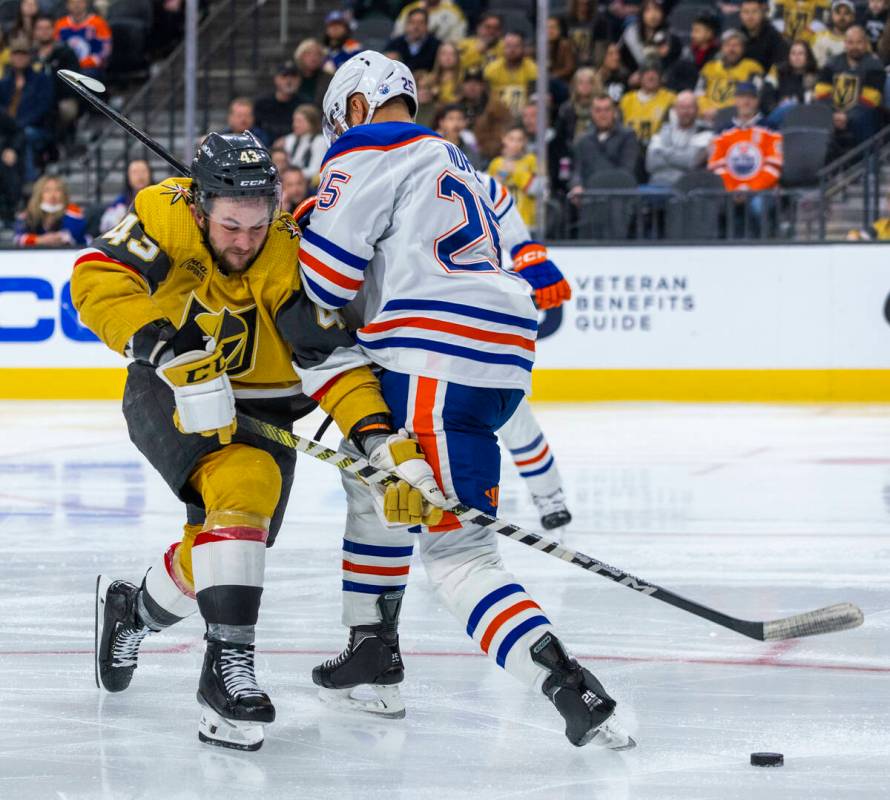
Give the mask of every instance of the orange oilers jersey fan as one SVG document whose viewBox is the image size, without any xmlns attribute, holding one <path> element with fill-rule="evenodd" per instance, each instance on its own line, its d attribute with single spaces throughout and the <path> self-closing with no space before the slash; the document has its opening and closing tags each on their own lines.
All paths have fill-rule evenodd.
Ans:
<svg viewBox="0 0 890 800">
<path fill-rule="evenodd" d="M 783 163 L 782 134 L 757 126 L 748 128 L 732 128 L 717 136 L 713 143 L 713 150 L 708 164 L 709 168 L 721 176 L 727 191 L 745 190 L 758 191 L 773 188 L 779 181 Z"/>
</svg>

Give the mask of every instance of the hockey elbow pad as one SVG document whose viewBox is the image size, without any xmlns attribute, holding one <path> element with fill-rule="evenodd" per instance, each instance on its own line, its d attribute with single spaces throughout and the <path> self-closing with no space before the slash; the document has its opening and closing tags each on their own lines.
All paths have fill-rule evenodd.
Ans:
<svg viewBox="0 0 890 800">
<path fill-rule="evenodd" d="M 557 307 L 571 298 L 571 288 L 561 272 L 549 258 L 546 247 L 539 242 L 527 241 L 512 248 L 511 253 L 514 271 L 520 274 L 531 286 L 534 291 L 534 299 L 538 309 L 545 310 Z"/>
</svg>

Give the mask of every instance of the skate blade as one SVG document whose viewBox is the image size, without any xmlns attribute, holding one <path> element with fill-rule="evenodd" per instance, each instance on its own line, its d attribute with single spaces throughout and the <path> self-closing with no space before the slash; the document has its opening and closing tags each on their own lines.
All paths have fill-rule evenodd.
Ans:
<svg viewBox="0 0 890 800">
<path fill-rule="evenodd" d="M 404 718 L 406 714 L 405 705 L 401 698 L 398 687 L 394 685 L 368 685 L 376 696 L 372 699 L 353 696 L 354 688 L 346 689 L 332 689 L 320 688 L 319 693 L 319 699 L 327 705 L 338 710 L 352 712 L 359 712 L 385 718 L 398 719 Z"/>
<path fill-rule="evenodd" d="M 582 741 L 581 746 L 589 743 L 596 747 L 618 751 L 623 751 L 635 748 L 637 744 L 633 738 L 629 736 L 613 718 L 609 718 L 597 728 L 590 731 L 587 737 Z"/>
<path fill-rule="evenodd" d="M 221 747 L 245 751 L 256 751 L 262 746 L 264 739 L 264 728 L 263 724 L 226 719 L 213 710 L 205 707 L 202 712 L 199 728 L 198 737 L 201 742 Z"/>
<path fill-rule="evenodd" d="M 99 661 L 99 646 L 103 632 L 104 626 L 107 591 L 111 583 L 109 579 L 101 574 L 97 576 L 96 589 L 95 614 L 94 639 L 94 675 L 97 688 L 104 689 L 100 680 Z"/>
</svg>

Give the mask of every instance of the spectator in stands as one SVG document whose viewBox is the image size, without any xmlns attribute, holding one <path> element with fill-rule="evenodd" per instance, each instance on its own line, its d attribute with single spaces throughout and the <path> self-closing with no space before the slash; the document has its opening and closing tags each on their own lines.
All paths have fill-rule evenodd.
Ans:
<svg viewBox="0 0 890 800">
<path fill-rule="evenodd" d="M 555 137 L 565 145 L 566 155 L 568 155 L 574 142 L 582 135 L 588 131 L 593 124 L 590 112 L 594 96 L 603 93 L 603 87 L 593 69 L 588 67 L 582 67 L 575 72 L 570 88 L 570 97 L 558 108 L 555 125 Z"/>
<path fill-rule="evenodd" d="M 300 85 L 296 95 L 297 104 L 310 103 L 321 109 L 324 95 L 332 78 L 332 74 L 324 70 L 324 66 L 326 55 L 324 49 L 317 40 L 309 38 L 302 41 L 295 50 L 293 59 L 296 64 L 300 74 Z"/>
<path fill-rule="evenodd" d="M 705 166 L 713 133 L 698 117 L 697 101 L 693 92 L 687 90 L 678 94 L 668 119 L 653 137 L 648 146 L 645 163 L 650 185 L 661 187 L 672 187 L 687 173 Z"/>
<path fill-rule="evenodd" d="M 733 106 L 736 85 L 740 82 L 752 82 L 759 84 L 762 80 L 764 72 L 759 63 L 743 57 L 745 42 L 744 36 L 741 32 L 731 29 L 722 34 L 720 56 L 708 62 L 702 67 L 698 84 L 695 91 L 699 99 L 699 113 L 706 121 L 711 122 L 719 110 Z"/>
<path fill-rule="evenodd" d="M 327 52 L 325 67 L 328 72 L 333 72 L 353 56 L 364 49 L 361 43 L 351 36 L 354 28 L 354 24 L 349 12 L 341 10 L 332 10 L 325 18 L 325 27 L 322 43 Z"/>
<path fill-rule="evenodd" d="M 675 100 L 676 95 L 661 85 L 661 65 L 655 60 L 643 64 L 640 70 L 640 89 L 626 93 L 621 99 L 620 106 L 623 122 L 633 130 L 641 146 L 645 149 L 654 135 L 658 132 Z"/>
<path fill-rule="evenodd" d="M 10 54 L 7 40 L 3 31 L 0 28 L 0 77 L 2 77 L 8 63 Z"/>
<path fill-rule="evenodd" d="M 639 86 L 639 69 L 645 61 L 662 57 L 656 48 L 667 43 L 670 48 L 672 35 L 666 25 L 664 8 L 660 0 L 643 0 L 640 9 L 640 17 L 623 31 L 620 42 L 622 60 L 630 75 L 629 83 L 633 86 Z M 675 47 L 679 54 L 680 46 L 678 41 Z"/>
<path fill-rule="evenodd" d="M 433 81 L 436 87 L 436 98 L 439 104 L 448 104 L 455 103 L 458 99 L 462 84 L 464 71 L 461 65 L 459 48 L 452 42 L 443 42 L 439 47 L 432 73 Z"/>
<path fill-rule="evenodd" d="M 596 77 L 605 92 L 617 103 L 628 87 L 629 73 L 622 63 L 620 46 L 614 42 L 607 46 L 603 61 L 596 73 Z"/>
<path fill-rule="evenodd" d="M 13 221 L 21 195 L 22 184 L 21 163 L 21 154 L 23 150 L 23 136 L 14 119 L 5 112 L 0 111 L 0 224 L 9 224 Z"/>
<path fill-rule="evenodd" d="M 431 72 L 420 71 L 415 77 L 417 87 L 418 103 L 418 108 L 415 121 L 419 125 L 426 127 L 433 127 L 439 106 L 436 94 L 437 89 L 434 76 Z"/>
<path fill-rule="evenodd" d="M 537 76 L 537 67 L 534 61 L 525 55 L 525 39 L 520 33 L 510 32 L 504 36 L 504 55 L 490 63 L 484 70 L 483 74 L 491 89 L 492 93 L 499 97 L 516 118 L 522 107 L 526 104 Z"/>
<path fill-rule="evenodd" d="M 609 33 L 608 24 L 604 15 L 598 12 L 596 0 L 571 0 L 568 13 L 565 18 L 569 37 L 574 47 L 578 65 L 592 67 L 597 66 L 602 63 L 606 47 L 609 41 Z"/>
<path fill-rule="evenodd" d="M 159 61 L 169 56 L 184 37 L 185 19 L 185 0 L 152 0 L 152 23 L 148 38 L 147 48 L 152 61 Z"/>
<path fill-rule="evenodd" d="M 720 51 L 720 22 L 711 12 L 703 12 L 690 25 L 689 43 L 682 49 L 680 57 L 663 71 L 663 81 L 666 87 L 676 92 L 694 89 L 698 81 L 701 68 Z"/>
<path fill-rule="evenodd" d="M 783 118 L 790 108 L 798 104 L 811 102 L 818 76 L 818 70 L 811 49 L 805 41 L 796 41 L 790 46 L 787 61 L 773 67 L 767 76 L 762 89 L 761 105 L 769 113 L 765 126 L 779 130 Z"/>
<path fill-rule="evenodd" d="M 775 0 L 773 7 L 772 24 L 782 34 L 786 41 L 790 43 L 797 40 L 802 40 L 812 45 L 814 34 L 824 28 L 829 16 L 830 0 Z"/>
<path fill-rule="evenodd" d="M 764 229 L 761 222 L 766 220 L 774 205 L 773 200 L 763 193 L 778 186 L 783 166 L 782 134 L 760 126 L 757 110 L 757 87 L 751 82 L 742 82 L 737 85 L 735 95 L 736 117 L 733 125 L 714 137 L 708 168 L 721 177 L 728 192 L 751 192 L 752 196 L 737 198 L 735 226 L 756 235 Z"/>
<path fill-rule="evenodd" d="M 282 146 L 273 146 L 269 151 L 273 163 L 276 167 L 280 175 L 284 173 L 284 171 L 290 168 L 290 163 L 286 152 Z"/>
<path fill-rule="evenodd" d="M 438 113 L 433 127 L 442 137 L 456 146 L 463 152 L 471 163 L 478 169 L 481 165 L 480 158 L 475 137 L 467 128 L 467 120 L 466 115 L 462 107 L 455 103 L 443 107 Z"/>
<path fill-rule="evenodd" d="M 567 94 L 568 88 L 568 83 L 575 71 L 577 63 L 573 45 L 567 34 L 567 25 L 559 16 L 549 16 L 547 23 L 548 59 L 548 73 L 551 80 L 559 81 Z"/>
<path fill-rule="evenodd" d="M 436 54 L 440 43 L 439 39 L 429 32 L 428 23 L 428 13 L 422 8 L 416 7 L 406 17 L 404 33 L 393 38 L 386 44 L 384 51 L 405 64 L 413 72 L 422 71 L 431 71 L 434 66 Z"/>
<path fill-rule="evenodd" d="M 788 50 L 788 44 L 783 37 L 768 21 L 768 10 L 764 0 L 742 0 L 740 11 L 741 29 L 746 38 L 744 56 L 759 63 L 766 74 L 776 64 L 785 60 Z"/>
<path fill-rule="evenodd" d="M 459 44 L 461 59 L 461 65 L 464 70 L 475 68 L 483 69 L 490 63 L 503 55 L 503 32 L 501 19 L 498 15 L 488 13 L 481 16 L 477 25 L 475 36 L 463 39 Z"/>
<path fill-rule="evenodd" d="M 764 119 L 759 110 L 759 95 L 758 88 L 751 82 L 742 82 L 737 85 L 734 100 L 734 113 L 732 118 L 720 128 L 714 130 L 715 136 L 730 128 L 743 129 L 757 126 L 764 127 Z"/>
<path fill-rule="evenodd" d="M 606 10 L 607 22 L 610 32 L 610 38 L 613 40 L 618 40 L 621 34 L 638 16 L 640 12 L 640 3 L 633 0 L 610 0 L 607 5 Z"/>
<path fill-rule="evenodd" d="M 887 26 L 888 14 L 890 11 L 890 6 L 888 6 L 888 0 L 869 0 L 862 19 L 862 25 L 866 31 L 868 37 L 873 50 L 877 52 L 878 44 Z"/>
<path fill-rule="evenodd" d="M 634 176 L 639 153 L 639 146 L 633 131 L 619 124 L 615 103 L 609 95 L 604 93 L 595 96 L 592 105 L 591 114 L 593 122 L 593 128 L 577 140 L 574 145 L 573 172 L 569 197 L 577 201 L 585 188 L 591 187 L 591 181 L 596 174 L 608 170 L 623 170 Z"/>
<path fill-rule="evenodd" d="M 26 38 L 21 37 L 11 41 L 9 66 L 0 84 L 0 111 L 4 111 L 12 117 L 22 131 L 24 139 L 23 158 L 24 181 L 28 183 L 33 182 L 38 176 L 38 161 L 54 143 L 53 121 L 55 101 L 54 88 L 50 77 L 42 71 L 34 71 L 29 44 Z"/>
<path fill-rule="evenodd" d="M 282 200 L 282 208 L 289 213 L 293 213 L 299 204 L 309 196 L 309 189 L 310 183 L 307 179 L 303 169 L 297 168 L 286 168 L 281 174 Z"/>
<path fill-rule="evenodd" d="M 310 185 L 317 179 L 324 156 L 327 150 L 327 144 L 322 132 L 321 115 L 317 108 L 310 104 L 301 104 L 292 114 L 292 132 L 281 140 L 281 145 L 287 155 L 290 166 L 302 170 Z"/>
<path fill-rule="evenodd" d="M 56 73 L 61 69 L 79 71 L 79 60 L 73 50 L 65 44 L 55 39 L 54 30 L 54 21 L 52 17 L 40 14 L 35 18 L 33 29 L 33 45 L 35 49 L 34 65 L 50 75 L 55 85 L 58 119 L 63 130 L 72 127 L 80 112 L 80 103 L 78 97 L 68 85 L 55 79 Z"/>
<path fill-rule="evenodd" d="M 831 59 L 821 71 L 814 92 L 816 101 L 831 105 L 834 110 L 834 123 L 837 145 L 842 148 L 861 143 L 874 134 L 877 130 L 879 118 L 877 109 L 881 106 L 885 76 L 882 63 L 869 50 L 868 38 L 863 28 L 853 25 L 847 31 L 845 39 L 845 52 Z"/>
<path fill-rule="evenodd" d="M 258 98 L 254 104 L 254 116 L 256 126 L 265 133 L 271 143 L 280 138 L 287 135 L 290 130 L 294 111 L 297 107 L 296 93 L 300 85 L 299 71 L 293 62 L 285 62 L 278 67 L 274 76 L 274 93 Z"/>
<path fill-rule="evenodd" d="M 10 31 L 11 37 L 26 36 L 29 40 L 34 38 L 34 24 L 38 15 L 41 13 L 39 3 L 35 0 L 20 0 L 19 7 L 17 12 L 15 21 Z"/>
<path fill-rule="evenodd" d="M 138 192 L 154 183 L 152 172 L 150 165 L 145 159 L 133 159 L 128 163 L 125 178 L 124 191 L 107 206 L 103 212 L 99 224 L 99 231 L 103 233 L 111 229 L 123 219 L 132 205 Z"/>
<path fill-rule="evenodd" d="M 239 134 L 249 130 L 264 146 L 269 146 L 270 142 L 266 133 L 256 125 L 253 102 L 249 97 L 236 97 L 229 103 L 227 118 L 227 126 L 223 132 Z"/>
<path fill-rule="evenodd" d="M 497 179 L 511 193 L 520 215 L 527 226 L 534 227 L 535 221 L 535 197 L 538 192 L 537 159 L 534 153 L 528 152 L 528 138 L 523 127 L 517 125 L 508 130 L 502 141 L 501 155 L 493 159 L 489 165 L 487 173 Z"/>
<path fill-rule="evenodd" d="M 59 19 L 54 26 L 56 39 L 68 45 L 76 54 L 80 63 L 80 72 L 92 77 L 102 79 L 111 54 L 112 44 L 111 30 L 105 19 L 89 11 L 88 0 L 67 0 L 68 16 Z"/>
<path fill-rule="evenodd" d="M 502 139 L 512 121 L 512 114 L 496 95 L 488 91 L 479 69 L 469 69 L 465 74 L 460 104 L 467 116 L 468 124 L 476 139 L 481 158 L 487 162 L 499 153 Z"/>
<path fill-rule="evenodd" d="M 408 29 L 408 19 L 415 10 L 421 10 L 425 12 L 429 31 L 437 40 L 458 43 L 467 36 L 467 23 L 460 6 L 448 0 L 416 0 L 403 7 L 397 19 L 393 31 L 393 39 L 406 33 Z"/>
<path fill-rule="evenodd" d="M 54 247 L 61 247 L 86 244 L 86 223 L 82 212 L 78 205 L 70 203 L 67 186 L 60 176 L 43 176 L 35 182 L 32 193 L 25 210 L 16 221 L 14 236 L 14 243 L 21 247 L 37 246 Z"/>
<path fill-rule="evenodd" d="M 822 68 L 834 57 L 840 55 L 844 52 L 846 32 L 855 24 L 856 11 L 852 0 L 834 0 L 831 6 L 830 25 L 825 29 L 815 34 L 812 45 L 814 55 L 818 66 Z"/>
</svg>

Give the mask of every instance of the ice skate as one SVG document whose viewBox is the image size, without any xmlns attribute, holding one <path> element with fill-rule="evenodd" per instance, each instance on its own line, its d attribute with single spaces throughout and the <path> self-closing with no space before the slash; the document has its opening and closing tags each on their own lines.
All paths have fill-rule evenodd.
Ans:
<svg viewBox="0 0 890 800">
<path fill-rule="evenodd" d="M 547 495 L 531 495 L 538 510 L 542 528 L 546 531 L 550 531 L 565 527 L 571 522 L 572 516 L 566 505 L 564 492 L 561 488 Z"/>
<path fill-rule="evenodd" d="M 551 701 L 566 721 L 566 736 L 572 744 L 578 747 L 591 743 L 596 746 L 616 750 L 626 750 L 635 747 L 636 743 L 621 727 L 613 715 L 616 704 L 593 675 L 567 654 L 560 641 L 552 633 L 547 633 L 531 646 L 532 660 L 550 670 L 550 675 L 544 680 L 542 691 Z"/>
<path fill-rule="evenodd" d="M 97 578 L 95 616 L 95 677 L 97 686 L 111 692 L 124 691 L 129 685 L 137 665 L 139 647 L 142 641 L 151 631 L 138 618 L 136 603 L 138 588 L 134 585 L 122 580 L 112 581 L 100 574 Z"/>
<path fill-rule="evenodd" d="M 264 725 L 275 721 L 275 709 L 269 697 L 257 685 L 254 668 L 254 645 L 240 645 L 208 639 L 197 697 L 202 707 L 202 714 L 199 726 L 199 738 L 202 742 L 234 749 L 254 751 L 261 747 L 264 739 Z"/>
<path fill-rule="evenodd" d="M 398 642 L 397 623 L 403 592 L 399 591 L 381 595 L 377 604 L 384 621 L 376 625 L 355 626 L 351 628 L 347 647 L 337 656 L 315 667 L 312 673 L 313 682 L 320 687 L 319 697 L 322 702 L 341 710 L 362 712 L 390 718 L 404 718 L 405 708 L 397 685 L 404 680 L 404 670 Z"/>
</svg>

